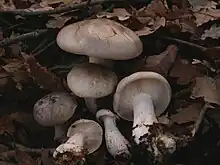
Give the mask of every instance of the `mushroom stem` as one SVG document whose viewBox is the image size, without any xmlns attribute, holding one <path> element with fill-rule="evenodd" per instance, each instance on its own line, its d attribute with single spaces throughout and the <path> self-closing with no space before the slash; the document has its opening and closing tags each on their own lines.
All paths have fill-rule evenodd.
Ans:
<svg viewBox="0 0 220 165">
<path fill-rule="evenodd" d="M 96 99 L 97 98 L 84 98 L 85 102 L 86 105 L 90 112 L 93 112 L 91 113 L 95 114 L 98 108 L 97 106 Z"/>
<path fill-rule="evenodd" d="M 95 57 L 89 57 L 89 62 L 92 63 L 98 64 L 108 68 L 113 68 L 114 66 L 113 61 L 108 59 L 108 60 Z"/>
<path fill-rule="evenodd" d="M 140 138 L 149 132 L 149 127 L 154 123 L 158 123 L 154 109 L 153 101 L 152 100 L 150 95 L 143 93 L 139 93 L 141 94 L 136 95 L 133 100 L 134 115 L 133 126 L 133 131 L 132 133 L 134 137 L 135 142 L 138 144 L 141 142 Z"/>
<path fill-rule="evenodd" d="M 65 131 L 62 125 L 56 125 L 54 126 L 55 130 L 54 140 L 58 140 L 59 139 L 65 135 Z"/>
<path fill-rule="evenodd" d="M 56 157 L 60 154 L 65 154 L 66 152 L 73 153 L 71 154 L 75 157 L 81 158 L 79 160 L 85 161 L 84 160 L 84 153 L 85 155 L 84 146 L 84 141 L 85 139 L 83 134 L 81 133 L 77 133 L 75 134 L 69 138 L 66 142 L 58 146 L 54 152 L 53 155 L 54 158 L 58 158 Z M 72 157 L 71 158 L 72 160 L 76 160 Z"/>
<path fill-rule="evenodd" d="M 129 159 L 131 155 L 130 154 L 129 149 L 128 149 L 130 146 L 129 142 L 125 138 L 121 133 L 117 127 L 116 125 L 115 118 L 106 115 L 106 116 L 101 117 L 104 123 L 105 131 L 105 136 L 107 149 L 110 154 L 114 157 L 119 156 L 121 156 L 125 158 Z"/>
<path fill-rule="evenodd" d="M 72 149 L 75 154 L 79 153 L 77 154 L 82 154 L 84 149 L 84 137 L 83 133 L 75 133 L 74 135 L 69 138 L 66 142 L 66 144 L 73 144 L 74 148 L 72 148 Z"/>
</svg>

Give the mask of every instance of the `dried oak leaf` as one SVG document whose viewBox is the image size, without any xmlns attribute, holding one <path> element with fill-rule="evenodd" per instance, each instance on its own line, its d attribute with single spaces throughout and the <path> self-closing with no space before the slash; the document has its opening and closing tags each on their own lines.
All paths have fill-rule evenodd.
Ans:
<svg viewBox="0 0 220 165">
<path fill-rule="evenodd" d="M 71 16 L 66 16 L 58 14 L 54 14 L 52 19 L 48 20 L 48 22 L 46 24 L 47 27 L 50 28 L 62 28 L 65 24 L 65 23 L 71 19 Z"/>
<path fill-rule="evenodd" d="M 143 24 L 143 26 L 141 29 L 135 30 L 135 33 L 140 36 L 152 34 L 153 33 L 161 27 L 163 27 L 166 25 L 166 21 L 165 16 L 166 14 L 169 10 L 167 6 L 166 5 L 165 1 L 161 0 L 153 0 L 155 1 L 151 1 L 151 3 L 146 7 L 140 9 L 135 12 L 136 13 L 135 16 L 137 20 Z"/>
<path fill-rule="evenodd" d="M 2 116 L 0 119 L 0 134 L 4 134 L 2 133 L 6 132 L 10 134 L 13 134 L 16 130 L 14 123 L 14 121 L 18 122 L 19 123 L 24 123 L 29 121 L 27 120 L 31 119 L 29 115 L 25 113 L 19 112 L 15 112 L 17 113 L 14 113 Z"/>
<path fill-rule="evenodd" d="M 193 99 L 202 97 L 203 98 L 205 102 L 212 103 L 214 103 L 220 105 L 220 94 L 217 88 L 217 84 L 215 79 L 211 77 L 205 76 L 201 77 L 196 77 L 195 80 L 195 84 L 194 86 L 190 97 Z"/>
<path fill-rule="evenodd" d="M 192 10 L 194 13 L 195 18 L 196 16 L 195 24 L 196 22 L 197 26 L 201 26 L 201 25 L 210 21 L 217 20 L 220 16 L 220 9 L 216 9 L 216 6 L 219 4 L 213 1 L 204 0 L 200 1 L 194 1 L 196 0 L 190 2 L 192 5 Z"/>
<path fill-rule="evenodd" d="M 175 114 L 170 115 L 172 123 L 173 122 L 177 122 L 175 123 L 181 124 L 189 122 L 196 122 L 200 114 L 201 108 L 202 110 L 203 103 L 193 103 L 188 106 L 189 107 L 177 109 L 177 113 Z"/>
<path fill-rule="evenodd" d="M 22 60 L 16 59 L 10 59 L 8 60 L 4 60 L 8 63 L 5 65 L 1 67 L 12 77 L 12 78 L 16 83 L 16 87 L 21 90 L 23 88 L 23 84 L 27 82 L 28 82 L 29 77 L 30 77 L 29 73 L 27 69 L 27 67 Z"/>
<path fill-rule="evenodd" d="M 220 27 L 215 24 L 211 26 L 210 29 L 204 31 L 204 32 L 201 37 L 202 40 L 204 40 L 209 37 L 213 39 L 218 39 L 220 36 Z"/>
<path fill-rule="evenodd" d="M 177 81 L 178 84 L 181 85 L 185 85 L 192 81 L 195 77 L 202 76 L 203 76 L 204 68 L 200 68 L 195 65 L 192 65 L 189 61 L 182 59 L 179 58 L 181 57 L 177 57 L 177 59 L 174 64 L 173 67 L 170 72 L 169 75 L 172 77 L 178 78 Z"/>
<path fill-rule="evenodd" d="M 18 164 L 19 165 L 37 165 L 36 161 L 31 158 L 28 154 L 22 151 L 16 150 L 16 160 Z"/>
<path fill-rule="evenodd" d="M 175 62 L 176 56 L 178 49 L 175 45 L 169 45 L 166 50 L 158 55 L 148 56 L 145 62 L 146 63 L 144 69 L 144 70 L 153 71 L 157 72 L 164 75 L 167 75 L 174 62 Z"/>
<path fill-rule="evenodd" d="M 11 10 L 12 10 L 16 9 L 14 2 L 11 0 L 6 1 L 8 0 L 1 0 L 0 3 L 0 10 L 4 11 Z"/>
<path fill-rule="evenodd" d="M 63 88 L 62 80 L 53 73 L 49 71 L 48 71 L 46 67 L 42 67 L 33 56 L 22 53 L 22 55 L 25 61 L 29 68 L 29 71 L 32 76 L 33 79 L 37 81 L 36 82 L 44 88 L 46 89 L 54 92 L 59 91 L 64 91 L 64 86 Z"/>
<path fill-rule="evenodd" d="M 117 17 L 119 21 L 124 21 L 130 19 L 130 17 L 133 15 L 129 13 L 126 9 L 122 8 L 114 8 L 111 13 L 109 12 L 101 12 L 96 15 L 98 18 L 102 18 L 106 17 L 104 18 L 110 18 L 108 19 L 112 18 Z"/>
</svg>

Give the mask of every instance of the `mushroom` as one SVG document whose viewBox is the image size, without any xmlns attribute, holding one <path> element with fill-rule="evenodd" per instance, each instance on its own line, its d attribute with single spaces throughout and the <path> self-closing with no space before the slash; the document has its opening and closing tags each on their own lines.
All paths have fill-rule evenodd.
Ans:
<svg viewBox="0 0 220 165">
<path fill-rule="evenodd" d="M 165 153 L 164 152 L 171 154 L 176 150 L 176 143 L 172 135 L 161 130 L 162 124 L 159 124 L 157 117 L 163 113 L 169 104 L 171 99 L 171 88 L 169 84 L 165 78 L 159 74 L 154 72 L 136 72 L 129 76 L 124 78 L 119 82 L 115 92 L 114 97 L 113 103 L 114 111 L 122 118 L 126 120 L 133 121 L 133 128 L 132 133 L 135 144 L 141 148 L 145 145 L 148 152 L 154 157 L 156 161 L 162 157 Z"/>
<path fill-rule="evenodd" d="M 120 158 L 120 160 L 122 160 L 121 158 L 123 158 L 123 160 L 129 160 L 131 156 L 129 149 L 130 149 L 130 145 L 127 139 L 123 136 L 119 130 L 116 125 L 116 120 L 118 117 L 109 110 L 107 109 L 100 109 L 96 114 L 96 116 L 97 120 L 102 121 L 103 121 L 105 129 L 105 139 L 108 152 L 115 158 Z"/>
<path fill-rule="evenodd" d="M 77 65 L 68 73 L 67 78 L 67 83 L 71 91 L 75 94 L 80 97 L 83 97 L 88 108 L 91 112 L 96 113 L 97 108 L 96 99 L 99 98 L 104 97 L 110 94 L 114 91 L 118 81 L 116 74 L 110 70 L 104 67 L 97 64 L 89 63 L 85 63 Z"/>
<path fill-rule="evenodd" d="M 94 19 L 86 20 L 74 23 L 64 27 L 60 31 L 57 36 L 56 41 L 59 47 L 63 50 L 67 52 L 76 54 L 81 55 L 85 55 L 89 56 L 89 61 L 93 63 L 101 64 L 105 66 L 112 66 L 111 60 L 126 60 L 134 58 L 138 56 L 142 53 L 143 48 L 142 43 L 139 37 L 131 30 L 117 22 L 108 19 L 102 18 L 100 19 Z"/>
<path fill-rule="evenodd" d="M 57 147 L 53 154 L 53 156 L 59 164 L 75 164 L 76 162 L 85 163 L 86 159 L 85 160 L 85 156 L 90 154 L 94 152 L 100 147 L 102 143 L 103 131 L 101 126 L 96 122 L 92 120 L 85 119 L 82 119 L 75 121 L 69 128 L 66 136 L 70 138 L 64 143 Z"/>
<path fill-rule="evenodd" d="M 40 124 L 44 126 L 54 126 L 55 128 L 55 134 L 54 139 L 56 140 L 61 138 L 64 134 L 65 129 L 64 131 L 62 124 L 63 124 L 68 120 L 71 118 L 74 113 L 77 106 L 76 98 L 67 93 L 63 92 L 55 92 L 45 96 L 36 102 L 33 109 L 33 115 L 36 121 Z"/>
</svg>

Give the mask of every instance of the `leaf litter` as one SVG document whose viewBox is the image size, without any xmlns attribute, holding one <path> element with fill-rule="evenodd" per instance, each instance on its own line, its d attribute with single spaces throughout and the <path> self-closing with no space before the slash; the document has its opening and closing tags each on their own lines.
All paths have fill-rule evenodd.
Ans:
<svg viewBox="0 0 220 165">
<path fill-rule="evenodd" d="M 37 164 L 50 165 L 54 164 L 50 151 L 58 146 L 53 137 L 53 129 L 39 126 L 32 117 L 33 106 L 38 99 L 51 92 L 68 91 L 65 77 L 69 70 L 69 61 L 76 61 L 82 57 L 66 54 L 55 44 L 49 46 L 41 42 L 45 36 L 50 41 L 55 41 L 57 32 L 65 25 L 86 19 L 97 18 L 105 18 L 114 20 L 133 30 L 140 36 L 144 46 L 144 53 L 137 59 L 141 61 L 138 65 L 137 70 L 148 71 L 153 71 L 161 74 L 167 78 L 171 85 L 173 94 L 172 101 L 166 113 L 159 118 L 171 127 L 176 126 L 179 131 L 185 129 L 199 133 L 195 138 L 196 151 L 190 147 L 189 151 L 198 152 L 196 157 L 191 156 L 189 161 L 178 159 L 174 164 L 192 165 L 199 164 L 203 165 L 207 161 L 209 165 L 215 164 L 213 160 L 220 162 L 218 154 L 219 148 L 220 130 L 220 113 L 219 109 L 220 99 L 219 36 L 219 21 L 220 15 L 219 2 L 204 0 L 184 0 L 178 1 L 155 0 L 143 2 L 118 2 L 110 4 L 96 4 L 92 6 L 85 6 L 79 9 L 69 10 L 73 5 L 84 3 L 86 1 L 52 0 L 37 1 L 33 0 L 25 1 L 21 0 L 9 1 L 2 0 L 0 4 L 0 14 L 0 24 L 1 28 L 0 37 L 1 41 L 18 37 L 14 45 L 3 45 L 0 49 L 0 87 L 5 90 L 0 90 L 1 106 L 8 107 L 5 111 L 0 112 L 0 164 L 36 165 Z M 97 159 L 90 159 L 93 164 L 97 160 L 97 164 L 115 164 L 107 155 L 106 149 L 102 148 L 96 155 Z M 125 66 L 127 62 L 121 61 L 115 72 L 121 76 L 131 73 L 132 67 L 119 67 Z M 31 35 L 23 39 L 24 34 L 38 29 L 49 29 L 43 36 Z M 84 117 L 95 119 L 86 111 L 77 116 L 77 119 Z M 215 143 L 210 154 L 202 140 L 206 140 L 206 144 Z M 160 36 L 167 36 L 175 40 L 160 40 Z M 41 51 L 36 56 L 31 53 L 35 49 Z M 192 43 L 202 46 L 203 50 L 196 48 Z M 83 101 L 78 110 L 86 108 Z M 176 38 L 187 42 L 176 42 Z M 59 68 L 53 72 L 48 68 Z M 58 11 L 64 7 L 68 7 L 62 12 Z M 30 12 L 37 14 L 29 17 Z"/>
</svg>

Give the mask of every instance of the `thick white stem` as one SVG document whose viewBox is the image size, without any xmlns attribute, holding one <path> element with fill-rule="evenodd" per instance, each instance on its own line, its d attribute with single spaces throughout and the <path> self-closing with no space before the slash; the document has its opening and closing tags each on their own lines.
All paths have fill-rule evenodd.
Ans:
<svg viewBox="0 0 220 165">
<path fill-rule="evenodd" d="M 75 134 L 69 138 L 66 142 L 62 144 L 57 147 L 53 154 L 53 157 L 56 158 L 58 154 L 61 154 L 66 152 L 70 152 L 74 154 L 76 156 L 81 156 L 83 154 L 84 148 L 84 134 L 80 133 L 77 133 Z"/>
<path fill-rule="evenodd" d="M 133 98 L 133 110 L 134 112 L 133 129 L 132 133 L 134 137 L 135 142 L 138 144 L 141 142 L 140 138 L 149 132 L 149 126 L 153 124 L 154 123 L 158 123 L 154 109 L 153 100 L 152 102 L 151 96 L 144 93 L 140 93 Z"/>
<path fill-rule="evenodd" d="M 84 98 L 85 102 L 86 105 L 90 112 L 92 112 L 94 115 L 97 111 L 98 106 L 97 108 L 96 98 Z"/>
<path fill-rule="evenodd" d="M 76 147 L 74 147 L 74 151 L 77 153 L 81 153 L 83 151 L 84 147 L 84 141 L 85 143 L 84 138 L 84 134 L 82 133 L 75 133 L 74 135 L 69 138 L 66 142 L 66 144 L 72 144 Z"/>
<path fill-rule="evenodd" d="M 94 57 L 89 57 L 89 62 L 92 63 L 98 64 L 106 67 L 111 69 L 115 66 L 114 65 L 113 61 L 108 59 L 109 60 Z"/>
<path fill-rule="evenodd" d="M 62 125 L 55 125 L 54 129 L 55 127 L 55 131 L 54 140 L 57 140 L 61 138 L 65 135 L 65 131 Z"/>
<path fill-rule="evenodd" d="M 130 156 L 130 151 L 129 153 L 128 147 L 130 147 L 130 145 L 129 143 L 121 133 L 117 127 L 115 121 L 115 119 L 111 117 L 107 116 L 106 116 L 102 118 L 104 119 L 103 120 L 105 128 L 105 136 L 107 149 L 110 154 L 114 157 L 118 156 L 119 155 Z"/>
</svg>

